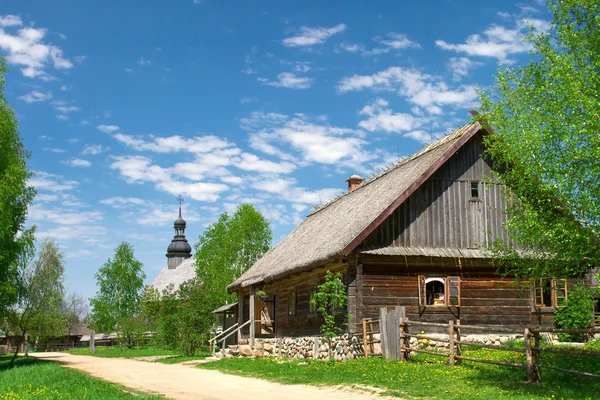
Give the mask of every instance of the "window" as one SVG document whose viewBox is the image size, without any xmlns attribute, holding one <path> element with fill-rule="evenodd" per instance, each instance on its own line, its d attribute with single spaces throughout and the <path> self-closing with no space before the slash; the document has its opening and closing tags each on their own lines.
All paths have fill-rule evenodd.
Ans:
<svg viewBox="0 0 600 400">
<path fill-rule="evenodd" d="M 440 277 L 432 277 L 418 276 L 419 294 L 419 305 L 423 307 L 430 306 L 460 306 L 460 277 L 456 276 Z"/>
<path fill-rule="evenodd" d="M 317 306 L 315 300 L 316 300 L 317 286 L 313 284 L 313 285 L 309 286 L 309 313 L 314 315 L 317 311 Z"/>
<path fill-rule="evenodd" d="M 551 308 L 563 307 L 567 305 L 567 299 L 568 295 L 567 290 L 567 279 L 560 279 L 542 278 L 540 279 L 535 279 L 533 284 L 534 304 L 535 307 L 553 307 Z"/>
<path fill-rule="evenodd" d="M 477 181 L 472 181 L 471 184 L 471 198 L 475 199 L 479 198 L 479 182 Z"/>
<path fill-rule="evenodd" d="M 288 297 L 288 315 L 291 316 L 296 316 L 297 300 L 296 290 L 294 289 L 289 292 Z"/>
</svg>

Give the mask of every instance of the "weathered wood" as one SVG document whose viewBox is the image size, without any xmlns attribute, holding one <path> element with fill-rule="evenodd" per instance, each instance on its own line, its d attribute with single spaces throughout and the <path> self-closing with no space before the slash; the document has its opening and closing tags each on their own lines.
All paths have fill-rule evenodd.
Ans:
<svg viewBox="0 0 600 400">
<path fill-rule="evenodd" d="M 535 379 L 537 382 L 541 382 L 541 372 L 539 366 L 541 364 L 540 343 L 540 334 L 539 332 L 537 333 L 533 333 L 534 341 L 534 345 L 532 349 L 533 354 L 534 358 L 534 369 Z"/>
<path fill-rule="evenodd" d="M 461 341 L 456 341 L 455 339 L 455 343 L 467 346 L 470 346 L 479 348 L 483 348 L 499 350 L 504 351 L 510 351 L 524 353 L 526 352 L 525 348 L 520 348 L 498 345 L 490 345 L 486 344 L 469 342 Z"/>
<path fill-rule="evenodd" d="M 533 383 L 535 380 L 534 366 L 533 359 L 532 349 L 530 339 L 531 341 L 531 335 L 530 331 L 527 327 L 524 332 L 525 350 L 526 357 L 527 375 L 527 379 L 529 383 Z"/>
<path fill-rule="evenodd" d="M 407 351 L 419 353 L 423 353 L 437 356 L 448 357 L 448 353 L 444 352 L 440 352 L 425 350 L 417 348 L 407 347 L 402 346 L 404 347 L 400 348 L 405 351 Z"/>
<path fill-rule="evenodd" d="M 255 291 L 254 287 L 250 287 L 249 308 L 249 315 L 251 320 L 255 320 Z M 250 323 L 250 333 L 249 331 L 250 339 L 250 345 L 253 346 L 255 341 L 255 332 L 256 324 L 254 323 Z"/>
<path fill-rule="evenodd" d="M 600 374 L 595 374 L 586 372 L 567 369 L 562 368 L 558 367 L 543 365 L 538 365 L 539 368 L 543 368 L 555 370 L 563 372 L 575 374 L 584 376 L 588 376 L 598 378 L 600 378 Z"/>
<path fill-rule="evenodd" d="M 440 338 L 423 334 L 412 334 L 404 333 L 404 337 L 413 337 L 419 339 L 429 340 L 439 342 L 446 343 L 450 343 L 449 339 Z"/>
<path fill-rule="evenodd" d="M 461 348 L 461 326 L 460 321 L 458 318 L 456 321 L 456 338 L 455 342 L 456 346 L 456 355 L 460 356 L 462 355 Z M 457 359 L 457 364 L 461 363 L 461 359 Z"/>
<path fill-rule="evenodd" d="M 600 356 L 600 352 L 595 351 L 581 350 L 559 349 L 540 347 L 538 341 L 533 349 L 536 352 L 544 352 L 560 354 L 580 355 L 585 356 Z"/>
<path fill-rule="evenodd" d="M 387 324 L 387 309 L 381 307 L 379 311 L 380 323 L 380 333 L 381 341 L 382 355 L 384 359 L 389 360 L 390 355 L 389 350 L 389 341 L 387 336 L 388 332 L 386 328 Z"/>
<path fill-rule="evenodd" d="M 404 350 L 401 349 L 405 346 L 406 333 L 405 335 L 405 318 L 401 317 L 399 321 L 399 330 L 400 350 L 400 360 L 402 361 L 406 361 L 406 354 Z"/>
<path fill-rule="evenodd" d="M 365 319 L 364 318 L 362 322 L 363 326 L 363 339 L 364 355 L 366 359 L 367 357 L 368 359 L 369 353 L 368 345 L 369 347 L 368 341 L 367 324 L 367 320 Z"/>
<path fill-rule="evenodd" d="M 95 352 L 95 331 L 92 330 L 90 336 L 89 349 L 90 353 L 94 354 Z M 10 345 L 10 342 L 9 343 Z"/>
<path fill-rule="evenodd" d="M 313 359 L 318 359 L 319 351 L 320 351 L 319 347 L 320 341 L 319 342 L 319 337 L 313 337 Z"/>
<path fill-rule="evenodd" d="M 449 340 L 449 366 L 454 366 L 455 357 L 454 340 L 454 321 L 450 320 L 448 326 L 449 324 L 448 330 Z"/>
<path fill-rule="evenodd" d="M 530 332 L 537 333 L 570 333 L 574 334 L 578 333 L 583 334 L 593 334 L 600 333 L 600 328 L 590 329 L 551 329 L 553 328 L 546 329 L 532 328 Z"/>
<path fill-rule="evenodd" d="M 515 363 L 499 361 L 474 358 L 467 357 L 463 356 L 455 356 L 455 358 L 466 361 L 479 362 L 489 364 L 507 366 L 511 366 L 525 369 L 529 368 L 527 364 Z"/>
<path fill-rule="evenodd" d="M 238 316 L 238 326 L 241 326 L 244 322 L 243 315 L 244 305 L 244 301 L 243 303 L 244 297 L 242 291 L 238 291 L 238 312 L 237 310 Z M 238 329 L 238 343 L 240 343 L 242 339 L 242 331 Z"/>
</svg>

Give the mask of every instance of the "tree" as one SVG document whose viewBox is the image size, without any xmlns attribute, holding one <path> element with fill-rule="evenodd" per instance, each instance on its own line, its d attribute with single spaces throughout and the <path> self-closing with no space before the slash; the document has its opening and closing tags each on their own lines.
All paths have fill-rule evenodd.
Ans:
<svg viewBox="0 0 600 400">
<path fill-rule="evenodd" d="M 42 244 L 37 260 L 31 264 L 31 254 L 25 258 L 19 269 L 17 285 L 18 289 L 18 301 L 12 308 L 7 320 L 10 331 L 18 336 L 17 348 L 11 361 L 12 368 L 18 352 L 19 345 L 23 343 L 27 344 L 26 336 L 47 338 L 59 336 L 64 333 L 67 317 L 64 311 L 64 289 L 63 285 L 64 263 L 64 257 L 57 245 L 49 239 Z"/>
<path fill-rule="evenodd" d="M 525 39 L 533 45 L 531 61 L 525 66 L 501 68 L 493 87 L 481 94 L 482 113 L 480 118 L 495 130 L 495 134 L 487 136 L 488 153 L 495 160 L 494 168 L 499 177 L 506 185 L 509 206 L 507 228 L 512 239 L 525 252 L 519 252 L 500 246 L 494 249 L 495 257 L 517 276 L 526 278 L 547 276 L 566 277 L 577 276 L 600 264 L 600 162 L 600 30 L 600 3 L 595 0 L 550 0 L 548 4 L 553 15 L 552 29 L 544 33 L 532 33 Z M 526 254 L 528 258 L 522 259 L 521 254 Z"/>
<path fill-rule="evenodd" d="M 119 323 L 122 323 L 123 327 L 132 325 L 128 319 L 137 316 L 141 310 L 141 299 L 145 274 L 143 270 L 143 264 L 134 257 L 134 250 L 132 245 L 123 241 L 115 250 L 113 259 L 108 259 L 95 275 L 98 288 L 96 296 L 90 300 L 92 308 L 92 325 L 95 330 L 110 332 L 119 328 Z M 128 346 L 134 345 L 130 339 L 130 332 L 126 332 Z"/>
<path fill-rule="evenodd" d="M 201 282 L 207 294 L 204 301 L 208 302 L 213 310 L 224 304 L 237 301 L 236 294 L 227 294 L 226 287 L 238 278 L 256 262 L 263 254 L 269 250 L 272 236 L 269 222 L 251 204 L 241 204 L 231 218 L 227 213 L 223 213 L 217 222 L 209 226 L 200 238 L 196 246 L 195 260 L 198 278 Z"/>
<path fill-rule="evenodd" d="M 65 298 L 64 307 L 64 312 L 68 319 L 69 325 L 74 324 L 79 324 L 84 323 L 88 317 L 89 311 L 88 304 L 87 300 L 80 295 L 76 293 L 71 293 Z"/>
<path fill-rule="evenodd" d="M 323 323 L 320 328 L 321 332 L 328 341 L 328 348 L 330 359 L 332 355 L 331 343 L 333 338 L 343 333 L 344 329 L 347 325 L 348 316 L 345 310 L 348 298 L 346 292 L 346 288 L 342 274 L 338 272 L 335 275 L 328 270 L 325 276 L 325 282 L 318 286 L 315 297 L 312 301 L 317 307 L 317 311 L 323 318 Z"/>
<path fill-rule="evenodd" d="M 18 270 L 19 259 L 34 251 L 34 228 L 25 229 L 27 210 L 35 194 L 35 189 L 27 184 L 27 180 L 32 177 L 32 173 L 27 167 L 27 162 L 30 154 L 24 149 L 21 138 L 18 132 L 18 124 L 14 112 L 4 97 L 6 67 L 4 59 L 0 57 L 0 319 L 5 317 L 5 313 L 17 299 L 16 281 L 18 277 Z"/>
</svg>

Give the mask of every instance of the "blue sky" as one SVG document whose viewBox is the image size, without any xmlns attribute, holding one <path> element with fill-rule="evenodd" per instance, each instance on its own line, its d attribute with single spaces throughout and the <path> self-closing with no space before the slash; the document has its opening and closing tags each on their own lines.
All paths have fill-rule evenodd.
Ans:
<svg viewBox="0 0 600 400">
<path fill-rule="evenodd" d="M 26 147 L 32 152 L 30 167 L 38 172 L 32 182 L 39 190 L 28 221 L 38 226 L 38 238 L 53 237 L 67 256 L 67 288 L 88 298 L 96 292 L 93 275 L 121 241 L 131 242 L 144 266 L 149 283 L 166 264 L 165 252 L 173 234 L 172 223 L 177 214 L 177 194 L 183 193 L 188 240 L 194 244 L 204 228 L 225 211 L 231 212 L 241 202 L 252 202 L 273 224 L 274 244 L 292 230 L 313 207 L 346 190 L 345 178 L 356 173 L 367 177 L 468 121 L 470 108 L 477 108 L 476 88 L 491 85 L 498 63 L 521 63 L 529 59 L 529 46 L 521 41 L 531 22 L 543 29 L 548 28 L 549 13 L 539 2 L 485 1 L 326 1 L 219 2 L 212 0 L 196 0 L 104 2 L 6 0 L 0 10 L 0 51 L 10 66 L 5 94 L 17 113 Z"/>
</svg>

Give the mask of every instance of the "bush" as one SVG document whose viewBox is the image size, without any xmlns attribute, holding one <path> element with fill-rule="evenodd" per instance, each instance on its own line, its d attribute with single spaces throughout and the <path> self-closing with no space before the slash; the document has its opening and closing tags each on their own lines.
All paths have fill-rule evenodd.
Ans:
<svg viewBox="0 0 600 400">
<path fill-rule="evenodd" d="M 556 311 L 554 321 L 558 328 L 565 329 L 584 329 L 589 327 L 594 315 L 593 313 L 594 299 L 593 301 L 594 291 L 582 285 L 576 285 L 569 293 L 567 306 Z M 586 339 L 585 334 L 573 334 L 561 333 L 558 335 L 561 342 L 580 342 Z"/>
</svg>

